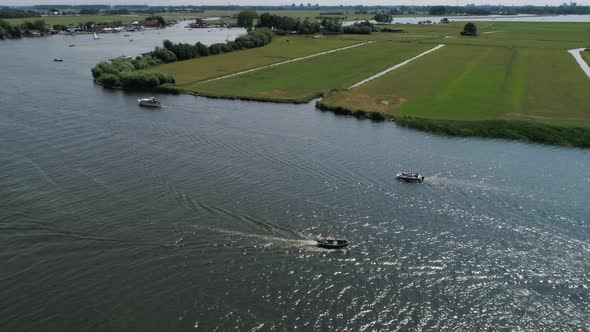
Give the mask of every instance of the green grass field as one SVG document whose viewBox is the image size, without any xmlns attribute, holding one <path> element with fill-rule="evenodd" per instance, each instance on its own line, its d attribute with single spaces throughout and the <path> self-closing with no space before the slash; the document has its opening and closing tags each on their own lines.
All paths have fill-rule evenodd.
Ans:
<svg viewBox="0 0 590 332">
<path fill-rule="evenodd" d="M 415 128 L 456 135 L 515 138 L 538 142 L 590 147 L 590 81 L 567 50 L 574 48 L 587 47 L 590 40 L 590 25 L 578 23 L 543 23 L 477 22 L 479 37 L 460 37 L 463 23 L 431 25 L 398 25 L 405 33 L 379 33 L 371 35 L 346 35 L 327 38 L 283 37 L 263 48 L 170 64 L 152 68 L 175 76 L 180 90 L 207 96 L 289 102 L 304 102 L 321 95 L 326 96 L 317 106 L 349 114 L 379 118 L 391 118 Z M 204 80 L 280 61 L 373 39 L 372 44 L 241 75 L 198 84 Z M 445 43 L 443 48 L 357 88 L 346 90 L 349 86 L 433 47 Z M 587 62 L 590 54 L 584 51 Z"/>
<path fill-rule="evenodd" d="M 183 88 L 194 83 L 221 76 L 292 59 L 359 43 L 363 41 L 335 38 L 315 38 L 303 36 L 290 36 L 288 37 L 276 37 L 271 44 L 263 47 L 214 56 L 199 58 L 157 66 L 149 69 L 150 71 L 167 73 L 175 77 L 178 86 Z"/>
<path fill-rule="evenodd" d="M 429 41 L 448 45 L 438 52 L 427 56 L 358 88 L 333 94 L 322 102 L 327 106 L 386 112 L 392 114 L 442 120 L 531 120 L 550 123 L 590 126 L 590 82 L 566 50 L 584 45 L 590 38 L 590 32 L 584 24 L 498 23 L 492 24 L 481 23 L 483 32 L 500 31 L 492 34 L 483 34 L 478 37 L 465 37 L 443 38 L 451 35 L 448 26 L 429 26 L 412 28 L 423 33 L 434 34 L 439 28 L 444 36 Z M 390 103 L 390 107 L 370 108 L 363 100 L 371 100 L 373 104 L 379 104 L 381 99 L 399 100 L 399 103 Z"/>
<path fill-rule="evenodd" d="M 364 115 L 379 112 L 383 117 L 395 119 L 412 127 L 437 132 L 458 135 L 515 138 L 547 143 L 581 146 L 590 146 L 590 81 L 567 50 L 585 46 L 590 38 L 588 26 L 583 24 L 527 23 L 480 23 L 480 32 L 493 32 L 474 37 L 460 37 L 448 26 L 411 26 L 412 33 L 436 34 L 438 30 L 441 37 L 418 41 L 422 43 L 443 43 L 447 45 L 443 49 L 419 59 L 397 70 L 357 88 L 334 92 L 320 102 L 320 107 Z"/>
<path fill-rule="evenodd" d="M 586 50 L 581 53 L 583 59 L 590 65 L 590 51 Z"/>
<path fill-rule="evenodd" d="M 408 58 L 412 57 L 428 49 L 427 45 L 412 43 L 402 43 L 381 41 L 341 51 L 246 74 L 232 78 L 224 79 L 202 84 L 194 84 L 183 88 L 189 91 L 210 96 L 257 99 L 265 100 L 299 102 L 307 102 L 323 94 L 331 89 L 341 89 L 346 88 L 363 79 L 368 75 L 373 75 Z"/>
<path fill-rule="evenodd" d="M 386 112 L 392 114 L 439 120 L 488 120 L 507 119 L 530 120 L 554 123 L 590 125 L 590 81 L 579 68 L 569 53 L 564 50 L 545 50 L 541 57 L 536 50 L 521 48 L 483 47 L 448 45 L 437 52 L 419 59 L 395 71 L 355 89 L 334 93 L 323 101 L 326 105 L 357 110 Z M 388 107 L 384 107 L 383 100 L 393 100 L 398 102 L 389 102 Z"/>
</svg>

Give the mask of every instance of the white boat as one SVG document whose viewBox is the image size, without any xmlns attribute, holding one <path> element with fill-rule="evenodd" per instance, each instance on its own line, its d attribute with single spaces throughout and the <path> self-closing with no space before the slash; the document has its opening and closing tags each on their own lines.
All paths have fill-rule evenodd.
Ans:
<svg viewBox="0 0 590 332">
<path fill-rule="evenodd" d="M 422 175 L 418 173 L 410 172 L 402 172 L 395 175 L 398 180 L 409 182 L 421 182 L 426 178 Z"/>
<path fill-rule="evenodd" d="M 96 33 L 95 31 L 94 33 L 94 40 L 96 40 L 100 39 Z"/>
<path fill-rule="evenodd" d="M 138 99 L 138 103 L 140 106 L 151 107 L 161 107 L 161 103 L 157 98 L 153 97 L 148 97 L 150 98 Z"/>
</svg>

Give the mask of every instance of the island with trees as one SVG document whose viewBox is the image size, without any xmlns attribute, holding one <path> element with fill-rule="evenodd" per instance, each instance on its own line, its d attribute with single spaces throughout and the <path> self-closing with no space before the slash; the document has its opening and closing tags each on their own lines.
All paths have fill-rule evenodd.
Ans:
<svg viewBox="0 0 590 332">
<path fill-rule="evenodd" d="M 159 72 L 146 72 L 145 69 L 164 63 L 168 63 L 202 57 L 212 56 L 235 51 L 259 47 L 269 44 L 273 38 L 269 29 L 253 29 L 245 35 L 238 37 L 232 42 L 212 44 L 207 46 L 199 42 L 193 45 L 184 43 L 174 43 L 168 40 L 163 42 L 163 47 L 156 47 L 152 53 L 131 59 L 122 57 L 109 61 L 102 61 L 92 68 L 92 75 L 97 83 L 107 88 L 122 88 L 127 90 L 150 89 L 155 89 L 169 83 L 175 83 L 175 79 L 170 75 Z"/>
</svg>

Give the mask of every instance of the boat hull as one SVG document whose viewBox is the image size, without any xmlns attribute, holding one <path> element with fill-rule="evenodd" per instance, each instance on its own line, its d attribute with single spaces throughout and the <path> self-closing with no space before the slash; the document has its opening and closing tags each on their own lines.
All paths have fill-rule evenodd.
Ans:
<svg viewBox="0 0 590 332">
<path fill-rule="evenodd" d="M 138 104 L 143 107 L 148 107 L 157 108 L 161 107 L 161 104 L 159 103 L 151 103 L 147 101 L 139 100 L 138 99 Z"/>
<path fill-rule="evenodd" d="M 423 182 L 424 178 L 422 177 L 416 178 L 398 177 L 396 178 L 399 180 L 405 182 L 416 182 L 418 183 Z"/>
<path fill-rule="evenodd" d="M 333 243 L 326 243 L 319 240 L 317 242 L 317 246 L 321 248 L 328 249 L 341 249 L 346 247 L 350 244 L 348 242 L 340 243 L 337 244 Z"/>
<path fill-rule="evenodd" d="M 408 176 L 401 174 L 397 174 L 396 177 L 399 181 L 408 182 L 414 182 L 419 183 L 424 181 L 425 177 L 423 176 L 418 174 L 418 176 Z"/>
</svg>

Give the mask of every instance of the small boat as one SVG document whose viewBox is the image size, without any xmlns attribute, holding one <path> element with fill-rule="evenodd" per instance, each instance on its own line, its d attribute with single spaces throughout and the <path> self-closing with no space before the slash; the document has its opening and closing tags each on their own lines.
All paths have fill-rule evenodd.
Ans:
<svg viewBox="0 0 590 332">
<path fill-rule="evenodd" d="M 158 99 L 154 97 L 149 97 L 151 98 L 138 99 L 138 103 L 140 106 L 151 107 L 161 107 L 161 103 Z"/>
<path fill-rule="evenodd" d="M 125 34 L 122 36 L 128 37 L 132 35 L 129 34 Z"/>
<path fill-rule="evenodd" d="M 325 237 L 317 240 L 317 246 L 322 248 L 329 249 L 341 249 L 347 247 L 349 243 L 347 240 L 334 238 Z"/>
<path fill-rule="evenodd" d="M 94 33 L 94 40 L 99 40 L 100 39 L 96 33 L 95 31 Z"/>
<path fill-rule="evenodd" d="M 396 175 L 396 178 L 401 181 L 412 182 L 422 182 L 425 178 L 424 176 L 418 173 L 412 172 L 401 172 Z"/>
<path fill-rule="evenodd" d="M 55 62 L 62 62 L 65 60 L 61 59 L 55 58 L 52 60 Z"/>
<path fill-rule="evenodd" d="M 74 47 L 77 45 L 73 44 L 70 44 L 69 47 Z"/>
</svg>

